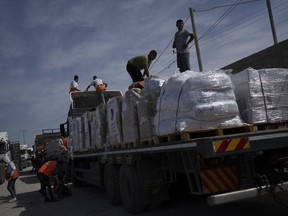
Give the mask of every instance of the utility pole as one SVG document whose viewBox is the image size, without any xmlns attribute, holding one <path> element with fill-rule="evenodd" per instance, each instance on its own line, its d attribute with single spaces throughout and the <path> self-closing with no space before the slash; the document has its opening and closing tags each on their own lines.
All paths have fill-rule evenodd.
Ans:
<svg viewBox="0 0 288 216">
<path fill-rule="evenodd" d="M 272 31 L 273 38 L 274 42 L 274 46 L 275 45 L 278 43 L 277 38 L 275 27 L 274 22 L 273 15 L 272 13 L 271 4 L 270 0 L 266 0 L 266 3 L 268 11 L 270 22 L 271 27 Z"/>
<path fill-rule="evenodd" d="M 27 144 L 26 143 L 25 138 L 25 134 L 26 130 L 22 130 L 23 140 L 23 145 Z"/>
<path fill-rule="evenodd" d="M 192 25 L 193 32 L 195 35 L 195 40 L 194 38 L 195 43 L 196 51 L 198 62 L 199 71 L 203 71 L 203 69 L 201 57 L 198 41 L 198 39 L 195 25 L 194 16 L 192 8 L 189 8 L 191 21 Z"/>
</svg>

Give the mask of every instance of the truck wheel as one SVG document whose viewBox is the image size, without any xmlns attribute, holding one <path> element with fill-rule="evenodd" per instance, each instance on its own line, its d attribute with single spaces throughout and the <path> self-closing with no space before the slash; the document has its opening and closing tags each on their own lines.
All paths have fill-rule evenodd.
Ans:
<svg viewBox="0 0 288 216">
<path fill-rule="evenodd" d="M 135 167 L 127 165 L 122 165 L 121 169 L 120 170 L 120 190 L 121 196 L 124 206 L 127 210 L 128 212 L 132 213 L 136 213 L 144 210 L 147 204 L 143 203 L 141 190 L 137 174 Z"/>
<path fill-rule="evenodd" d="M 122 202 L 120 194 L 119 174 L 120 170 L 120 166 L 108 164 L 106 164 L 104 172 L 104 185 L 106 194 L 111 204 L 117 206 L 115 205 L 120 205 Z"/>
</svg>

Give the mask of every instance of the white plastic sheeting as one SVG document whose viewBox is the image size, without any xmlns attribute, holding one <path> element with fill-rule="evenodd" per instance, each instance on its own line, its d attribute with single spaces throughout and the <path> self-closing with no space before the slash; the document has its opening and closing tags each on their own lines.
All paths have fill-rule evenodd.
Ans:
<svg viewBox="0 0 288 216">
<path fill-rule="evenodd" d="M 239 116 L 239 111 L 230 77 L 223 71 L 216 71 L 200 72 L 186 71 L 186 72 L 174 75 L 165 82 L 161 90 L 161 94 L 157 102 L 157 112 L 154 121 L 157 135 L 165 135 L 185 131 L 191 131 L 197 129 L 202 129 L 224 127 L 231 127 L 245 125 Z"/>
</svg>

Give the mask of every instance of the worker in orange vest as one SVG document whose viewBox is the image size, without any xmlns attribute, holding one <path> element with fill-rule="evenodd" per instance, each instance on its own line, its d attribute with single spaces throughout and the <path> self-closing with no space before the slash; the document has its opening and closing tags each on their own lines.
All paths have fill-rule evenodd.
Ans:
<svg viewBox="0 0 288 216">
<path fill-rule="evenodd" d="M 99 102 L 104 104 L 106 103 L 105 98 L 105 92 L 108 85 L 109 84 L 105 83 L 100 79 L 96 76 L 93 76 L 93 80 L 87 87 L 85 91 L 88 91 L 90 87 L 94 86 L 93 87 L 95 88 L 96 92 L 98 95 Z"/>
<path fill-rule="evenodd" d="M 50 182 L 50 178 L 53 176 L 53 172 L 58 166 L 58 164 L 56 160 L 50 160 L 42 165 L 38 171 L 38 176 L 40 180 L 41 186 L 41 190 L 42 196 L 43 194 L 45 198 L 45 202 L 53 202 L 57 201 L 53 195 Z M 48 198 L 46 188 L 47 188 L 51 199 Z"/>
<path fill-rule="evenodd" d="M 7 202 L 16 202 L 17 200 L 16 196 L 15 183 L 18 177 L 19 177 L 19 173 L 14 163 L 10 159 L 8 155 L 5 155 L 3 159 L 3 160 L 7 165 L 7 169 L 5 175 L 6 180 L 8 180 L 7 190 L 9 191 L 11 195 L 11 199 Z"/>
<path fill-rule="evenodd" d="M 69 93 L 74 92 L 79 92 L 80 90 L 78 87 L 79 76 L 77 75 L 75 75 L 73 80 L 70 84 L 70 88 Z"/>
</svg>

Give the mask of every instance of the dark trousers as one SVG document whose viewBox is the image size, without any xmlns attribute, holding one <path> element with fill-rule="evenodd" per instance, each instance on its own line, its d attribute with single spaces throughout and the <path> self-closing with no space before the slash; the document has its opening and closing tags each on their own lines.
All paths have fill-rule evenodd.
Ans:
<svg viewBox="0 0 288 216">
<path fill-rule="evenodd" d="M 53 200 L 54 198 L 52 191 L 50 182 L 49 177 L 42 173 L 38 173 L 38 176 L 40 180 L 41 187 L 41 191 L 45 198 L 45 200 L 48 200 L 46 188 L 47 188 L 51 199 Z"/>
<path fill-rule="evenodd" d="M 179 69 L 181 73 L 186 71 L 189 70 L 190 70 L 190 53 L 188 52 L 186 53 L 177 53 L 177 66 Z"/>
<path fill-rule="evenodd" d="M 10 179 L 8 182 L 7 189 L 10 193 L 12 197 L 12 198 L 16 198 L 16 194 L 15 185 L 16 179 L 12 180 Z"/>
<path fill-rule="evenodd" d="M 126 67 L 126 69 L 133 81 L 134 82 L 143 81 L 144 79 L 142 74 L 140 70 L 138 70 L 135 66 L 131 64 L 127 64 Z"/>
<path fill-rule="evenodd" d="M 102 90 L 98 92 L 98 98 L 100 102 L 101 103 L 106 104 L 105 97 L 105 90 Z"/>
</svg>

